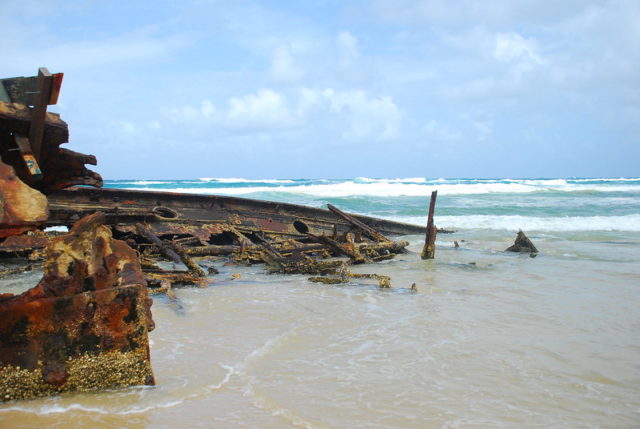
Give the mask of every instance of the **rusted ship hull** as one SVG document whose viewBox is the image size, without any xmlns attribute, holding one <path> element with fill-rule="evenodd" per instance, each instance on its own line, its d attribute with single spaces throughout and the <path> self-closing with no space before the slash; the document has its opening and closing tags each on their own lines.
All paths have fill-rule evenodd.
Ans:
<svg viewBox="0 0 640 429">
<path fill-rule="evenodd" d="M 319 235 L 341 234 L 352 229 L 352 224 L 328 210 L 300 205 L 226 196 L 128 190 L 112 189 L 71 188 L 55 192 L 49 196 L 49 215 L 48 225 L 69 225 L 79 218 L 99 210 L 107 214 L 109 223 L 120 225 L 143 221 L 156 226 L 156 233 L 170 232 L 170 225 L 198 224 L 200 230 L 208 225 L 215 231 L 215 225 L 233 225 L 238 230 L 245 233 L 258 232 L 275 236 L 298 238 L 304 237 L 308 233 Z M 399 235 L 424 234 L 425 227 L 371 217 L 354 215 L 356 219 L 384 234 Z"/>
</svg>

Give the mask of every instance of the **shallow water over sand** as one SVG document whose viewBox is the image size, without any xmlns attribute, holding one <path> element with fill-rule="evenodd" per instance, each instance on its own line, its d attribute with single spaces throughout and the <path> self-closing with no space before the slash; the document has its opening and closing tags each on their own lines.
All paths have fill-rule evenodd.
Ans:
<svg viewBox="0 0 640 429">
<path fill-rule="evenodd" d="M 548 427 L 638 427 L 640 416 L 640 234 L 607 232 L 528 234 L 541 251 L 537 258 L 500 252 L 514 240 L 514 232 L 463 229 L 454 235 L 440 235 L 435 261 L 419 260 L 422 237 L 410 236 L 412 252 L 381 264 L 357 266 L 352 271 L 391 275 L 392 290 L 380 290 L 372 281 L 332 286 L 309 283 L 304 276 L 265 275 L 261 267 L 216 266 L 221 270 L 208 289 L 178 289 L 176 302 L 156 296 L 152 310 L 157 327 L 152 333 L 152 360 L 158 386 L 102 393 L 73 395 L 0 405 L 0 427 L 104 427 L 151 428 L 188 427 L 333 428 Z M 233 272 L 242 274 L 239 280 L 228 280 Z M 407 289 L 416 282 L 418 294 Z M 453 249 L 453 240 L 460 241 L 461 248 Z"/>
</svg>

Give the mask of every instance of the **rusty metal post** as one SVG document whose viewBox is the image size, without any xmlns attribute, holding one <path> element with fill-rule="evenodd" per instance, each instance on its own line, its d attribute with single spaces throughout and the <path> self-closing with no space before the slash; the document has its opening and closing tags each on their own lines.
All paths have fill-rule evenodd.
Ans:
<svg viewBox="0 0 640 429">
<path fill-rule="evenodd" d="M 51 93 L 53 77 L 46 67 L 39 68 L 36 88 L 38 93 L 35 101 L 33 110 L 31 114 L 31 122 L 29 134 L 29 139 L 33 153 L 37 161 L 42 163 L 42 139 L 44 131 L 47 106 L 51 97 Z"/>
<path fill-rule="evenodd" d="M 437 231 L 437 229 L 433 223 L 433 219 L 435 208 L 435 204 L 437 195 L 437 191 L 433 191 L 431 195 L 430 206 L 429 206 L 427 226 L 426 230 L 425 243 L 421 255 L 421 259 L 434 259 L 435 253 L 435 242 Z"/>
</svg>

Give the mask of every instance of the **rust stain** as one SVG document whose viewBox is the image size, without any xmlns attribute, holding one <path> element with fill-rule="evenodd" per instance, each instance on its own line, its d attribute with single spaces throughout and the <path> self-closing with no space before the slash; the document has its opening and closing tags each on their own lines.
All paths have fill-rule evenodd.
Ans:
<svg viewBox="0 0 640 429">
<path fill-rule="evenodd" d="M 21 233 L 25 231 L 34 229 L 38 226 L 43 224 L 47 219 L 48 214 L 47 209 L 47 199 L 43 194 L 28 186 L 17 177 L 13 168 L 0 160 L 0 238 Z"/>
</svg>

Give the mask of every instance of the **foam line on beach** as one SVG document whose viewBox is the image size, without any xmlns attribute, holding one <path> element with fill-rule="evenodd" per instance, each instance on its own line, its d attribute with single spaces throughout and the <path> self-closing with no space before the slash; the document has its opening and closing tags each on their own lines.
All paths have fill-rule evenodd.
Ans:
<svg viewBox="0 0 640 429">
<path fill-rule="evenodd" d="M 71 411 L 77 411 L 107 415 L 119 415 L 142 414 L 154 409 L 165 408 L 170 408 L 185 402 L 182 400 L 168 402 L 163 404 L 156 404 L 145 407 L 136 407 L 119 411 L 113 409 L 94 407 L 88 407 L 75 403 L 67 405 L 53 404 L 55 405 L 44 405 L 34 408 L 19 406 L 13 406 L 4 408 L 0 408 L 0 413 L 14 411 L 32 414 L 42 415 L 57 414 L 65 413 Z"/>
</svg>

